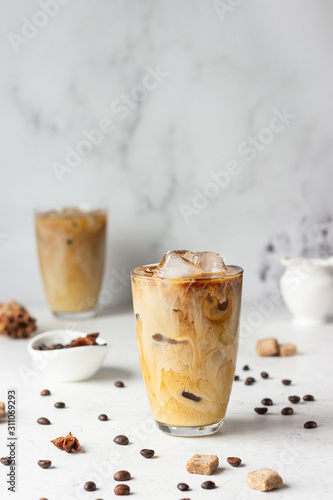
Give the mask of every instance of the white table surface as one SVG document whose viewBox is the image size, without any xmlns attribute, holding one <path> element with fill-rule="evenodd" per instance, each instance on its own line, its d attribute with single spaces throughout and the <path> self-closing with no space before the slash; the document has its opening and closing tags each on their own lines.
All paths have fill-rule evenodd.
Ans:
<svg viewBox="0 0 333 500">
<path fill-rule="evenodd" d="M 78 327 L 87 333 L 98 331 L 109 341 L 111 348 L 102 368 L 91 380 L 78 383 L 56 383 L 47 381 L 42 371 L 32 371 L 26 382 L 21 377 L 22 367 L 32 369 L 26 341 L 0 338 L 0 367 L 1 371 L 0 400 L 6 400 L 8 388 L 17 388 L 18 411 L 17 450 L 17 494 L 7 492 L 6 475 L 8 468 L 0 464 L 0 498 L 64 500 L 117 498 L 112 491 L 117 483 L 113 479 L 114 472 L 121 469 L 129 470 L 134 478 L 128 481 L 134 499 L 214 499 L 253 500 L 264 494 L 250 489 L 245 482 L 248 471 L 263 467 L 271 467 L 280 473 L 285 483 L 284 487 L 271 493 L 275 499 L 293 499 L 332 498 L 332 483 L 333 437 L 332 426 L 333 404 L 331 379 L 333 362 L 333 325 L 304 329 L 293 327 L 287 312 L 280 306 L 270 318 L 264 320 L 259 328 L 248 332 L 241 341 L 237 372 L 242 379 L 234 384 L 225 424 L 220 433 L 204 438 L 175 438 L 164 434 L 153 426 L 149 406 L 140 372 L 136 347 L 134 321 L 131 310 L 124 309 L 79 323 Z M 300 350 L 297 356 L 282 358 L 259 358 L 255 352 L 256 339 L 275 335 L 281 342 L 294 341 Z M 186 461 L 195 453 L 217 454 L 221 465 L 214 475 L 209 477 L 188 474 L 185 469 Z M 84 452 L 68 454 L 58 449 L 49 441 L 70 431 L 81 441 Z M 31 313 L 38 318 L 39 332 L 64 327 L 65 322 L 54 318 L 44 307 L 30 307 Z M 260 405 L 262 397 L 271 397 L 274 403 L 265 416 L 257 415 L 252 408 Z M 6 456 L 7 421 L 3 418 L 0 422 L 0 456 Z M 288 400 L 289 395 L 310 394 L 315 395 L 316 401 L 292 405 Z M 239 468 L 231 468 L 226 461 L 227 456 L 240 456 L 244 465 Z M 130 440 L 129 446 L 119 446 L 112 441 L 117 434 L 126 434 Z M 142 458 L 139 452 L 143 448 L 155 449 L 156 458 L 149 460 Z M 216 482 L 217 489 L 204 491 L 199 485 L 208 478 Z M 95 492 L 85 492 L 82 485 L 89 480 L 95 481 L 99 489 Z M 44 471 L 37 464 L 38 459 L 51 459 L 53 468 Z M 182 493 L 175 487 L 179 481 L 189 483 L 191 490 Z M 302 424 L 309 420 L 315 420 L 318 424 L 317 429 L 305 430 Z M 284 406 L 293 406 L 295 413 L 291 416 L 283 416 L 280 412 Z M 243 307 L 242 317 L 245 322 L 256 306 Z M 36 419 L 43 416 L 49 418 L 52 425 L 42 426 L 36 423 Z M 252 386 L 244 386 L 246 376 L 253 376 L 258 381 Z M 51 397 L 40 397 L 40 391 L 45 388 L 51 389 Z M 127 387 L 121 389 L 114 387 L 115 380 L 123 380 Z M 58 401 L 66 402 L 66 409 L 57 409 L 52 405 Z M 102 422 L 97 418 L 102 412 L 109 415 L 110 421 Z M 259 375 L 262 370 L 268 371 L 271 377 L 264 381 Z M 284 386 L 280 381 L 287 377 L 293 381 L 291 386 Z M 242 371 L 243 364 L 249 364 L 250 372 Z"/>
</svg>

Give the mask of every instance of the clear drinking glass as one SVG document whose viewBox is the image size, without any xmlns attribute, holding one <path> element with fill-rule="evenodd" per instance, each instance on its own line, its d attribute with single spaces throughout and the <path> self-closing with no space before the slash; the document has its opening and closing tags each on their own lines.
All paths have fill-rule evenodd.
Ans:
<svg viewBox="0 0 333 500">
<path fill-rule="evenodd" d="M 84 209 L 71 207 L 58 210 L 35 212 L 35 223 L 40 267 L 47 299 L 52 312 L 57 316 L 66 319 L 82 319 L 94 316 L 103 275 L 106 239 L 107 214 L 105 209 Z"/>
<path fill-rule="evenodd" d="M 227 270 L 223 273 L 192 278 L 172 278 L 158 277 L 151 272 L 155 266 L 140 266 L 132 271 L 132 290 L 140 363 L 145 384 L 153 415 L 159 428 L 166 433 L 179 436 L 193 436 L 210 434 L 220 429 L 223 423 L 233 383 L 237 357 L 243 269 L 236 266 L 227 266 Z"/>
</svg>

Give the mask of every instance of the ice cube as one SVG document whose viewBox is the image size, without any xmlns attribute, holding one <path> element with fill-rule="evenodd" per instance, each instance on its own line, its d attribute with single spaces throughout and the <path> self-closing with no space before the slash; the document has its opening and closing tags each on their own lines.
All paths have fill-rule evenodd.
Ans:
<svg viewBox="0 0 333 500">
<path fill-rule="evenodd" d="M 203 273 L 213 274 L 214 273 L 220 273 L 225 271 L 226 267 L 223 258 L 217 253 L 209 251 L 204 252 L 199 252 L 195 254 L 194 264 L 195 263 L 200 266 Z"/>
<path fill-rule="evenodd" d="M 226 269 L 223 259 L 218 253 L 209 251 L 203 252 L 198 252 L 196 253 L 188 251 L 181 251 L 183 257 L 197 265 L 201 267 L 203 273 L 219 273 L 225 271 Z"/>
<path fill-rule="evenodd" d="M 155 271 L 155 274 L 160 277 L 171 278 L 179 278 L 196 277 L 202 275 L 202 271 L 199 265 L 185 258 L 186 250 L 182 251 L 170 251 L 165 254 L 161 262 L 157 267 Z"/>
</svg>

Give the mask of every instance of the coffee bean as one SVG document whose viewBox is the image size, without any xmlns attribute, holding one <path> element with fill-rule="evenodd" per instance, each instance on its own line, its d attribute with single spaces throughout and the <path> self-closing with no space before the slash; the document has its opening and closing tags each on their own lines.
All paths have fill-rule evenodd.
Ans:
<svg viewBox="0 0 333 500">
<path fill-rule="evenodd" d="M 73 242 L 73 240 L 71 239 L 67 239 L 66 242 L 67 245 L 71 245 Z"/>
<path fill-rule="evenodd" d="M 282 384 L 286 385 L 290 385 L 291 384 L 291 380 L 289 379 L 283 379 L 282 382 Z"/>
<path fill-rule="evenodd" d="M 50 425 L 51 422 L 46 418 L 44 417 L 40 417 L 42 418 L 38 418 L 37 421 L 39 424 L 44 425 Z"/>
<path fill-rule="evenodd" d="M 153 457 L 155 452 L 153 451 L 155 450 L 147 449 L 142 449 L 141 451 L 140 449 L 140 454 L 145 458 L 149 459 Z"/>
<path fill-rule="evenodd" d="M 263 398 L 261 402 L 264 406 L 272 406 L 273 404 L 273 403 L 272 399 L 268 398 Z"/>
<path fill-rule="evenodd" d="M 291 403 L 295 404 L 299 403 L 300 399 L 300 397 L 295 395 L 293 396 L 289 396 L 288 398 Z"/>
<path fill-rule="evenodd" d="M 123 435 L 117 435 L 113 440 L 116 444 L 123 445 L 127 445 L 129 444 L 129 440 L 128 440 L 127 436 Z"/>
<path fill-rule="evenodd" d="M 119 388 L 123 388 L 125 386 L 123 382 L 121 381 L 116 381 L 114 385 Z"/>
<path fill-rule="evenodd" d="M 245 381 L 245 383 L 244 381 L 245 385 L 252 385 L 255 381 L 256 380 L 252 377 L 248 377 Z"/>
<path fill-rule="evenodd" d="M 87 491 L 95 491 L 96 489 L 96 484 L 94 482 L 90 481 L 89 481 L 84 484 L 84 489 Z"/>
<path fill-rule="evenodd" d="M 50 460 L 40 460 L 37 462 L 40 467 L 44 469 L 46 469 L 50 467 L 52 463 Z"/>
<path fill-rule="evenodd" d="M 214 489 L 216 486 L 214 482 L 212 481 L 206 481 L 202 483 L 201 486 L 204 489 Z"/>
<path fill-rule="evenodd" d="M 107 415 L 106 414 L 102 414 L 98 416 L 98 419 L 101 421 L 107 421 L 108 419 Z"/>
<path fill-rule="evenodd" d="M 56 402 L 54 405 L 55 408 L 65 408 L 65 403 L 61 402 Z"/>
<path fill-rule="evenodd" d="M 40 394 L 42 395 L 40 396 L 47 396 L 51 395 L 51 392 L 47 389 L 43 390 L 42 390 Z"/>
<path fill-rule="evenodd" d="M 178 483 L 177 488 L 181 491 L 185 491 L 189 490 L 189 486 L 185 483 Z"/>
<path fill-rule="evenodd" d="M 317 423 L 314 421 L 308 421 L 304 424 L 304 428 L 308 429 L 312 429 L 317 427 Z"/>
<path fill-rule="evenodd" d="M 234 381 L 239 381 L 239 376 L 237 375 L 234 376 Z"/>
<path fill-rule="evenodd" d="M 124 484 L 119 484 L 121 485 L 117 485 L 114 490 L 115 495 L 120 496 L 129 495 L 130 493 L 130 489 L 128 485 Z"/>
<path fill-rule="evenodd" d="M 244 365 L 243 369 L 244 371 L 248 371 L 250 369 L 248 365 Z"/>
<path fill-rule="evenodd" d="M 261 376 L 264 380 L 265 379 L 269 378 L 269 374 L 268 373 L 263 371 L 262 373 L 261 371 Z"/>
<path fill-rule="evenodd" d="M 13 460 L 9 457 L 2 457 L 1 459 L 0 457 L 0 462 L 4 465 L 8 466 L 11 465 L 12 461 Z"/>
<path fill-rule="evenodd" d="M 128 471 L 124 470 L 119 470 L 121 471 L 116 472 L 113 477 L 115 481 L 127 481 L 131 479 L 131 475 Z"/>
<path fill-rule="evenodd" d="M 263 414 L 267 413 L 268 409 L 267 407 L 256 407 L 255 406 L 254 411 L 257 413 L 262 415 Z"/>
<path fill-rule="evenodd" d="M 303 400 L 306 401 L 313 401 L 316 399 L 311 395 L 305 395 L 304 397 L 303 395 Z"/>
<path fill-rule="evenodd" d="M 234 467 L 238 467 L 241 464 L 242 460 L 240 458 L 236 457 L 229 457 L 228 456 L 227 461 L 230 465 Z"/>
<path fill-rule="evenodd" d="M 290 415 L 294 413 L 294 410 L 290 407 L 286 407 L 282 409 L 281 412 L 282 415 Z"/>
</svg>

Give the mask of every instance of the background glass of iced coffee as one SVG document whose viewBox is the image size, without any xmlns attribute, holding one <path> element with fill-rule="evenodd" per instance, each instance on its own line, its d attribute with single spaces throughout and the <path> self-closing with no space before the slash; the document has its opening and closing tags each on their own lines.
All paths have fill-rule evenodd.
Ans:
<svg viewBox="0 0 333 500">
<path fill-rule="evenodd" d="M 50 308 L 56 316 L 68 319 L 82 319 L 94 316 L 102 280 L 104 264 L 107 216 L 106 211 L 101 209 L 92 210 L 88 209 L 83 210 L 78 208 L 65 208 L 59 211 L 37 212 L 35 216 L 35 222 L 39 260 L 45 291 Z"/>
<path fill-rule="evenodd" d="M 210 434 L 218 430 L 223 423 L 233 383 L 237 357 L 243 269 L 236 266 L 225 266 L 221 256 L 212 252 L 195 253 L 186 251 L 174 251 L 166 254 L 160 265 L 138 267 L 132 271 L 132 290 L 140 363 L 146 388 L 153 414 L 159 428 L 170 435 L 189 436 Z"/>
</svg>

